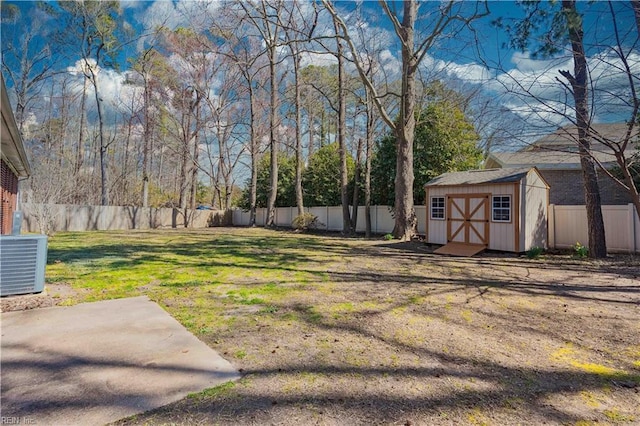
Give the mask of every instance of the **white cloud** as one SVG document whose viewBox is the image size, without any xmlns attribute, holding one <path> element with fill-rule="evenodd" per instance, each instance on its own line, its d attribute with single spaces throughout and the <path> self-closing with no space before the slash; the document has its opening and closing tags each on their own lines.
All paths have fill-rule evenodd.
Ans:
<svg viewBox="0 0 640 426">
<path fill-rule="evenodd" d="M 141 10 L 136 13 L 136 19 L 141 23 L 148 33 L 140 38 L 137 43 L 138 50 L 142 50 L 149 39 L 153 37 L 152 32 L 159 27 L 165 27 L 171 30 L 181 27 L 190 27 L 197 31 L 207 28 L 211 23 L 222 3 L 220 1 L 206 0 L 195 1 L 191 0 L 180 0 L 176 1 L 160 0 L 155 0 L 147 7 Z M 141 5 L 150 3 L 142 1 Z"/>
<path fill-rule="evenodd" d="M 555 62 L 558 62 L 558 59 L 549 59 L 545 60 L 532 58 L 529 52 L 515 52 L 511 58 L 511 63 L 514 64 L 516 69 L 522 72 L 528 73 L 531 72 L 543 72 L 553 66 Z M 562 61 L 565 61 L 569 58 L 563 58 Z"/>
<path fill-rule="evenodd" d="M 516 64 L 516 68 L 498 75 L 488 86 L 493 91 L 504 94 L 511 94 L 524 100 L 535 110 L 545 110 L 539 104 L 556 105 L 554 104 L 573 105 L 573 99 L 569 89 L 570 85 L 566 78 L 561 75 L 560 71 L 565 70 L 574 73 L 574 65 L 571 57 L 563 57 L 550 60 L 536 60 L 522 54 L 514 54 L 512 62 Z M 625 120 L 631 118 L 624 115 L 625 110 L 629 111 L 627 103 L 631 96 L 629 81 L 629 76 L 621 59 L 613 51 L 603 51 L 588 58 L 588 65 L 591 83 L 589 88 L 590 96 L 590 107 L 594 115 L 602 117 L 619 115 L 619 120 Z M 636 87 L 640 86 L 640 54 L 634 52 L 628 55 L 627 59 Z"/>
<path fill-rule="evenodd" d="M 471 63 L 463 64 L 459 64 L 452 62 L 437 61 L 436 69 L 444 71 L 465 82 L 480 84 L 487 82 L 492 76 L 491 72 L 485 67 L 479 64 Z"/>
<path fill-rule="evenodd" d="M 134 108 L 139 107 L 136 103 L 136 99 L 139 99 L 139 88 L 133 85 L 126 84 L 126 74 L 117 71 L 113 69 L 102 68 L 98 66 L 94 60 L 90 60 L 88 66 L 92 67 L 96 73 L 97 77 L 99 95 L 105 110 L 107 116 L 111 115 L 118 110 L 131 107 L 133 101 Z M 85 66 L 83 60 L 79 60 L 72 66 L 67 68 L 67 73 L 73 78 L 70 84 L 71 90 L 77 94 L 81 94 L 84 89 L 84 75 L 82 71 Z M 88 84 L 86 94 L 89 100 L 87 103 L 87 108 L 89 112 L 95 112 L 95 101 L 94 103 L 95 92 L 92 84 Z"/>
<path fill-rule="evenodd" d="M 186 0 L 171 1 L 163 0 L 155 0 L 151 5 L 138 14 L 138 19 L 140 19 L 146 28 L 151 29 L 162 26 L 172 29 L 182 26 L 188 26 L 197 31 L 204 29 L 210 25 L 211 18 L 215 16 L 216 12 L 221 6 L 222 2 L 216 1 L 204 0 L 200 1 Z"/>
<path fill-rule="evenodd" d="M 178 13 L 174 4 L 172 1 L 160 0 L 156 0 L 148 7 L 143 11 L 139 13 L 138 18 L 147 29 L 154 29 L 160 26 L 167 27 L 173 29 L 180 25 L 184 18 Z"/>
<path fill-rule="evenodd" d="M 120 0 L 120 7 L 124 9 L 138 9 L 142 7 L 146 3 L 145 1 L 135 0 Z"/>
</svg>

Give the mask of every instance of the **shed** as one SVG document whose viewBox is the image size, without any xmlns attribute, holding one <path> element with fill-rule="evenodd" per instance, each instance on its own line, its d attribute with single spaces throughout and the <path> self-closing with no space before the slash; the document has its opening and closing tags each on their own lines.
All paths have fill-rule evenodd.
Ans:
<svg viewBox="0 0 640 426">
<path fill-rule="evenodd" d="M 547 222 L 549 191 L 549 186 L 536 167 L 477 170 L 446 173 L 435 178 L 425 185 L 427 209 L 426 238 L 428 243 L 445 245 L 443 253 L 472 255 L 486 249 L 513 252 L 523 252 L 535 246 L 547 248 Z"/>
</svg>

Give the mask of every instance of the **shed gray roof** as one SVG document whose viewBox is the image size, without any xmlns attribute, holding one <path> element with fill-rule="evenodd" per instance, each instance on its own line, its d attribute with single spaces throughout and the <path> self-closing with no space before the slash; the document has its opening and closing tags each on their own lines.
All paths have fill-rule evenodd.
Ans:
<svg viewBox="0 0 640 426">
<path fill-rule="evenodd" d="M 440 186 L 463 185 L 486 184 L 513 183 L 518 182 L 524 178 L 533 168 L 528 167 L 524 168 L 506 168 L 496 169 L 474 170 L 459 172 L 452 172 L 443 174 L 429 181 L 425 186 Z"/>
</svg>

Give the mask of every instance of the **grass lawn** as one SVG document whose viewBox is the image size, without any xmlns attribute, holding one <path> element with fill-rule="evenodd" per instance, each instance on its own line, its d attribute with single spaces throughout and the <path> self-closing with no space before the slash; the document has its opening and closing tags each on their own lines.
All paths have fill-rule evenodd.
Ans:
<svg viewBox="0 0 640 426">
<path fill-rule="evenodd" d="M 114 298 L 148 295 L 197 336 L 233 363 L 245 375 L 239 382 L 204 391 L 176 403 L 120 422 L 124 424 L 387 424 L 631 424 L 640 420 L 640 259 L 626 255 L 598 262 L 548 255 L 536 260 L 495 254 L 466 259 L 435 256 L 421 243 L 396 243 L 392 241 L 352 239 L 245 228 L 214 228 L 203 230 L 176 230 L 70 233 L 60 233 L 50 239 L 47 278 L 50 293 L 63 305 Z"/>
</svg>

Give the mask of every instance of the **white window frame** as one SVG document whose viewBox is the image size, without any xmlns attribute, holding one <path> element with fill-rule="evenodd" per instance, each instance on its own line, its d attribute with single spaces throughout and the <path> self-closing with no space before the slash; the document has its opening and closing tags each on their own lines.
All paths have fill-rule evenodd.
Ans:
<svg viewBox="0 0 640 426">
<path fill-rule="evenodd" d="M 446 197 L 442 196 L 431 196 L 430 199 L 430 219 L 433 220 L 446 220 Z M 438 212 L 442 211 L 442 217 L 435 217 L 434 214 L 434 204 L 433 204 L 436 199 L 442 200 L 442 206 L 438 205 L 439 206 L 435 206 L 436 211 Z"/>
<path fill-rule="evenodd" d="M 512 195 L 492 195 L 491 202 L 491 216 L 492 222 L 501 223 L 510 223 L 512 220 Z M 496 219 L 496 215 L 497 211 L 501 211 L 504 213 L 505 209 L 508 214 L 508 220 L 500 219 Z M 500 197 L 500 206 L 498 207 L 495 206 L 495 200 Z M 509 204 L 507 208 L 502 205 L 505 199 L 507 199 Z"/>
</svg>

